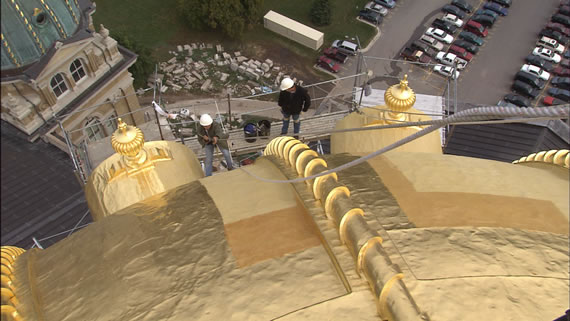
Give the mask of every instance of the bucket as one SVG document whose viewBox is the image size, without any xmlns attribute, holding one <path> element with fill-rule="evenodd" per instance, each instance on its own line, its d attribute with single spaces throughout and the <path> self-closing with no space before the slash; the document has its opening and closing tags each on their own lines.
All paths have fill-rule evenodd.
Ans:
<svg viewBox="0 0 570 321">
<path fill-rule="evenodd" d="M 270 136 L 270 132 L 271 124 L 268 120 L 260 120 L 258 123 L 258 135 L 264 138 L 268 138 Z"/>
<path fill-rule="evenodd" d="M 250 139 L 247 138 L 250 137 L 257 137 L 258 135 L 258 130 L 256 125 L 252 123 L 247 123 L 244 127 L 244 134 L 246 138 L 246 142 L 250 143 L 255 142 L 256 138 Z"/>
</svg>

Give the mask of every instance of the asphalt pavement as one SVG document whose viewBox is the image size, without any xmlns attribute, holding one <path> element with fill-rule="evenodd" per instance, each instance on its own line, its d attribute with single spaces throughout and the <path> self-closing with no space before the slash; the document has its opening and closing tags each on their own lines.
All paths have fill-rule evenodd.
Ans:
<svg viewBox="0 0 570 321">
<path fill-rule="evenodd" d="M 459 103 L 482 104 L 495 104 L 510 91 L 514 76 L 524 62 L 524 58 L 531 53 L 540 31 L 549 20 L 559 4 L 559 0 L 514 0 L 507 17 L 499 17 L 493 28 L 489 29 L 489 34 L 479 52 L 461 74 L 457 82 L 457 99 Z M 380 29 L 380 36 L 363 53 L 365 57 L 364 70 L 373 70 L 373 76 L 370 80 L 374 89 L 386 89 L 400 80 L 407 73 L 409 77 L 410 85 L 417 93 L 442 96 L 447 94 L 447 79 L 432 72 L 432 68 L 421 67 L 402 61 L 391 61 L 386 59 L 399 59 L 399 53 L 407 44 L 419 38 L 435 18 L 442 16 L 441 8 L 451 0 L 397 0 L 397 6 L 385 17 Z M 354 79 L 340 81 L 333 93 L 349 92 L 355 83 Z M 339 74 L 340 77 L 356 74 L 356 58 L 352 58 Z M 487 1 L 468 0 L 477 9 Z M 366 79 L 360 78 L 356 83 L 362 83 Z M 451 95 L 454 91 L 452 86 Z"/>
</svg>

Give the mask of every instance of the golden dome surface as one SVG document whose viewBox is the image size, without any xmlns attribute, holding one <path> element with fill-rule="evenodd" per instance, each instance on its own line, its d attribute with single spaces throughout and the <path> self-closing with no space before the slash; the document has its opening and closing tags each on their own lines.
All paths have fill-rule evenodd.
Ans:
<svg viewBox="0 0 570 321">
<path fill-rule="evenodd" d="M 387 106 L 390 109 L 396 112 L 400 112 L 405 111 L 412 107 L 416 100 L 416 96 L 414 92 L 408 85 L 407 74 L 406 74 L 399 84 L 391 86 L 386 91 L 384 95 L 384 99 Z"/>
</svg>

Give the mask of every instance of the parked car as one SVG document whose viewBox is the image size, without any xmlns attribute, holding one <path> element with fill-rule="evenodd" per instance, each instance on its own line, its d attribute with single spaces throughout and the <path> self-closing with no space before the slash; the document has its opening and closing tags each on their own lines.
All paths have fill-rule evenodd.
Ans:
<svg viewBox="0 0 570 321">
<path fill-rule="evenodd" d="M 532 53 L 532 54 L 540 57 L 548 61 L 550 61 L 555 63 L 559 63 L 561 61 L 561 57 L 550 49 L 545 48 L 541 47 L 535 47 Z"/>
<path fill-rule="evenodd" d="M 566 27 L 570 27 L 570 17 L 560 14 L 555 14 L 551 17 L 551 21 L 556 23 L 560 23 L 566 26 Z"/>
<path fill-rule="evenodd" d="M 483 44 L 483 39 L 480 37 L 479 37 L 471 32 L 467 31 L 462 31 L 459 35 L 458 37 L 469 42 L 478 46 L 482 46 Z"/>
<path fill-rule="evenodd" d="M 493 24 L 494 24 L 495 20 L 493 17 L 486 15 L 475 15 L 470 19 L 479 23 L 485 27 L 492 28 Z"/>
<path fill-rule="evenodd" d="M 431 59 L 428 55 L 423 52 L 419 50 L 416 50 L 412 55 L 412 56 L 410 60 L 418 62 L 425 64 L 427 64 L 431 62 Z"/>
<path fill-rule="evenodd" d="M 336 63 L 331 59 L 323 55 L 324 56 L 320 56 L 317 60 L 317 65 L 328 71 L 335 73 L 337 73 L 340 69 L 340 65 Z"/>
<path fill-rule="evenodd" d="M 551 96 L 545 96 L 543 99 L 543 104 L 549 106 L 567 104 L 564 101 Z"/>
<path fill-rule="evenodd" d="M 550 22 L 546 24 L 546 28 L 556 31 L 557 31 L 568 37 L 570 36 L 570 28 L 566 27 L 562 24 L 554 22 Z"/>
<path fill-rule="evenodd" d="M 337 48 L 330 47 L 325 49 L 324 48 L 323 54 L 329 58 L 330 58 L 339 62 L 344 63 L 347 61 L 348 57 L 347 55 L 339 51 Z"/>
<path fill-rule="evenodd" d="M 530 106 L 531 105 L 531 101 L 528 99 L 520 95 L 516 94 L 506 94 L 504 98 L 505 101 L 512 103 L 520 107 Z"/>
<path fill-rule="evenodd" d="M 515 80 L 521 81 L 526 83 L 532 86 L 537 89 L 542 89 L 546 86 L 546 81 L 543 80 L 534 75 L 525 72 L 519 71 L 518 71 L 515 76 Z"/>
<path fill-rule="evenodd" d="M 459 28 L 463 26 L 463 20 L 459 19 L 456 15 L 449 13 L 447 13 L 441 18 L 445 21 L 447 21 Z"/>
<path fill-rule="evenodd" d="M 462 70 L 466 67 L 467 63 L 468 62 L 464 60 L 459 58 L 455 54 L 451 53 L 440 52 L 436 55 L 435 59 L 439 62 L 445 65 L 452 66 L 456 63 L 458 64 L 456 65 L 458 70 Z"/>
<path fill-rule="evenodd" d="M 452 34 L 456 32 L 457 31 L 457 27 L 451 23 L 441 19 L 437 18 L 432 22 L 432 26 L 433 26 L 442 30 L 448 33 L 448 34 Z"/>
<path fill-rule="evenodd" d="M 550 77 L 550 73 L 547 72 L 536 66 L 527 64 L 525 64 L 521 67 L 520 71 L 526 72 L 536 76 L 546 81 L 548 81 Z"/>
<path fill-rule="evenodd" d="M 473 54 L 469 52 L 465 49 L 455 45 L 451 45 L 448 51 L 454 54 L 458 57 L 467 61 L 470 62 L 473 57 Z"/>
<path fill-rule="evenodd" d="M 425 34 L 420 37 L 420 40 L 424 42 L 430 46 L 431 47 L 439 51 L 442 51 L 444 46 L 443 44 L 434 38 Z"/>
<path fill-rule="evenodd" d="M 453 37 L 442 30 L 435 28 L 431 27 L 426 30 L 425 34 L 429 35 L 430 36 L 447 44 L 449 44 L 453 41 Z"/>
<path fill-rule="evenodd" d="M 567 59 L 570 59 L 570 50 L 568 47 L 567 50 L 564 52 L 563 57 Z"/>
<path fill-rule="evenodd" d="M 348 41 L 344 40 L 336 40 L 332 43 L 332 47 L 337 49 L 342 52 L 346 54 L 352 55 L 356 55 L 358 51 L 358 45 Z"/>
<path fill-rule="evenodd" d="M 560 43 L 567 43 L 567 39 L 569 39 L 561 33 L 557 31 L 552 30 L 547 28 L 543 28 L 539 34 L 539 36 L 545 36 L 553 39 L 559 42 Z"/>
<path fill-rule="evenodd" d="M 566 5 L 561 5 L 558 10 L 558 14 L 561 14 L 566 16 L 570 16 L 570 6 Z"/>
<path fill-rule="evenodd" d="M 549 88 L 548 90 L 548 94 L 553 97 L 560 99 L 567 103 L 570 102 L 570 90 L 563 89 L 557 88 Z"/>
<path fill-rule="evenodd" d="M 559 43 L 554 39 L 544 36 L 538 40 L 536 44 L 537 46 L 541 46 L 546 48 L 551 49 L 558 53 L 562 54 L 564 51 L 564 46 Z"/>
<path fill-rule="evenodd" d="M 460 47 L 466 50 L 474 55 L 478 53 L 479 49 L 477 46 L 467 41 L 459 39 L 455 41 L 451 44 Z"/>
<path fill-rule="evenodd" d="M 491 1 L 496 3 L 504 7 L 508 7 L 507 8 L 512 4 L 512 0 L 491 0 Z"/>
<path fill-rule="evenodd" d="M 570 77 L 562 77 L 556 76 L 558 77 L 553 77 L 550 84 L 553 86 L 558 87 L 564 88 L 565 89 L 569 89 L 570 87 Z"/>
<path fill-rule="evenodd" d="M 484 4 L 483 7 L 485 9 L 491 10 L 502 16 L 507 16 L 508 14 L 508 9 L 507 9 L 496 3 L 492 2 L 488 2 Z"/>
<path fill-rule="evenodd" d="M 456 79 L 459 77 L 460 73 L 459 71 L 455 70 L 455 72 L 453 72 L 453 68 L 449 66 L 441 65 L 437 65 L 435 66 L 434 67 L 434 71 L 438 73 L 447 77 L 451 77 L 452 79 Z"/>
<path fill-rule="evenodd" d="M 388 9 L 378 4 L 373 1 L 371 1 L 367 3 L 364 8 L 368 10 L 378 12 L 380 15 L 385 16 L 387 15 L 388 11 Z"/>
<path fill-rule="evenodd" d="M 562 66 L 557 66 L 559 67 L 554 68 L 552 72 L 554 75 L 566 77 L 566 76 L 570 76 L 570 69 Z"/>
<path fill-rule="evenodd" d="M 560 66 L 567 68 L 570 68 L 570 59 L 562 59 L 560 63 Z"/>
<path fill-rule="evenodd" d="M 554 65 L 551 63 L 537 56 L 530 54 L 525 58 L 526 62 L 532 65 L 534 65 L 543 69 L 549 72 L 550 72 L 554 69 Z"/>
<path fill-rule="evenodd" d="M 511 88 L 513 91 L 520 94 L 534 99 L 535 98 L 539 95 L 540 92 L 541 91 L 524 82 L 517 80 L 515 80 Z"/>
<path fill-rule="evenodd" d="M 473 20 L 469 20 L 464 27 L 464 29 L 475 34 L 476 35 L 480 37 L 486 37 L 488 34 L 488 30 L 481 24 L 480 23 Z"/>
<path fill-rule="evenodd" d="M 500 100 L 497 104 L 497 106 L 502 107 L 520 107 L 512 103 L 508 102 L 504 100 Z"/>
<path fill-rule="evenodd" d="M 411 45 L 412 48 L 418 50 L 419 50 L 425 53 L 429 56 L 434 58 L 437 53 L 436 51 L 425 43 L 421 41 L 415 40 Z"/>
<path fill-rule="evenodd" d="M 385 7 L 390 8 L 390 9 L 395 7 L 396 4 L 394 0 L 374 0 L 375 2 L 376 3 Z"/>
<path fill-rule="evenodd" d="M 475 12 L 475 15 L 486 15 L 491 17 L 495 19 L 495 20 L 498 18 L 499 14 L 494 11 L 487 9 L 480 9 Z"/>
<path fill-rule="evenodd" d="M 401 51 L 400 55 L 403 59 L 410 60 L 416 50 L 409 47 L 406 47 Z"/>
<path fill-rule="evenodd" d="M 453 5 L 447 4 L 442 7 L 442 11 L 453 14 L 454 15 L 461 19 L 463 19 L 466 17 L 466 13 L 457 7 Z"/>
<path fill-rule="evenodd" d="M 468 3 L 464 0 L 452 0 L 451 4 L 455 6 L 468 13 L 471 13 L 473 10 L 473 6 Z"/>
<path fill-rule="evenodd" d="M 380 25 L 381 24 L 383 19 L 380 13 L 374 11 L 366 10 L 361 10 L 359 13 L 359 17 L 372 23 L 376 25 Z"/>
</svg>

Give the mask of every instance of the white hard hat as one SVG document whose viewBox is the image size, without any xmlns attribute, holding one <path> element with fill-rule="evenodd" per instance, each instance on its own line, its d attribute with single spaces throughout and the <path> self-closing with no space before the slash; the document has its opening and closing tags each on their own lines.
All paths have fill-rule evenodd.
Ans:
<svg viewBox="0 0 570 321">
<path fill-rule="evenodd" d="M 213 120 L 209 114 L 202 114 L 200 118 L 200 125 L 203 126 L 207 126 L 212 124 L 213 122 Z"/>
<path fill-rule="evenodd" d="M 294 83 L 292 79 L 287 77 L 283 79 L 280 86 L 280 90 L 283 91 L 288 89 L 294 86 Z"/>
</svg>

